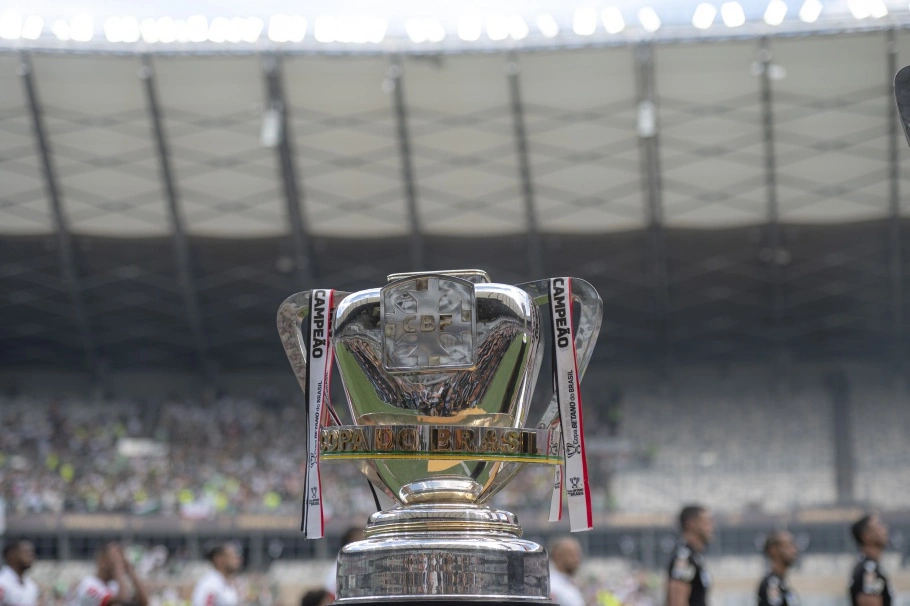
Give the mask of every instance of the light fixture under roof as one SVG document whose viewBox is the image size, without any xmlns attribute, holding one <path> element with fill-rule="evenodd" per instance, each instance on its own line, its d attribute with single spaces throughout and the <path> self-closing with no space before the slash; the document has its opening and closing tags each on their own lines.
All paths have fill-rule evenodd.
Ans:
<svg viewBox="0 0 910 606">
<path fill-rule="evenodd" d="M 870 17 L 878 19 L 888 15 L 888 8 L 883 0 L 868 0 Z"/>
<path fill-rule="evenodd" d="M 331 15 L 321 15 L 316 17 L 314 24 L 314 37 L 318 42 L 327 43 L 335 42 L 337 29 L 337 21 L 335 17 Z"/>
<path fill-rule="evenodd" d="M 639 9 L 637 16 L 640 23 L 643 28 L 650 33 L 656 32 L 661 26 L 661 22 L 660 18 L 654 9 L 649 6 L 645 6 Z"/>
<path fill-rule="evenodd" d="M 692 25 L 698 29 L 708 29 L 713 23 L 717 13 L 717 10 L 714 5 L 706 2 L 703 2 L 697 5 L 692 18 Z"/>
<path fill-rule="evenodd" d="M 530 32 L 527 24 L 521 16 L 517 14 L 512 14 L 507 17 L 507 25 L 510 38 L 517 41 L 526 38 Z"/>
<path fill-rule="evenodd" d="M 508 24 L 504 15 L 497 13 L 491 13 L 486 16 L 485 21 L 485 27 L 488 38 L 493 41 L 501 41 L 506 39 L 509 34 Z"/>
<path fill-rule="evenodd" d="M 547 13 L 544 13 L 537 16 L 536 20 L 536 24 L 542 35 L 547 38 L 552 38 L 558 35 L 560 28 L 553 16 Z"/>
<path fill-rule="evenodd" d="M 177 38 L 176 23 L 172 17 L 161 17 L 156 22 L 159 43 L 171 43 L 175 42 Z"/>
<path fill-rule="evenodd" d="M 43 18 L 37 15 L 31 15 L 24 20 L 21 32 L 22 38 L 30 40 L 37 40 L 41 35 L 43 30 L 44 24 Z"/>
<path fill-rule="evenodd" d="M 209 25 L 208 34 L 208 41 L 215 43 L 222 43 L 226 41 L 228 37 L 230 26 L 230 20 L 224 17 L 219 16 L 214 18 Z M 143 37 L 145 37 L 145 33 L 143 31 Z"/>
<path fill-rule="evenodd" d="M 94 23 L 92 17 L 86 14 L 78 14 L 73 16 L 70 22 L 70 35 L 73 40 L 79 42 L 88 42 L 94 37 Z"/>
<path fill-rule="evenodd" d="M 22 17 L 18 13 L 8 12 L 0 15 L 0 39 L 13 40 L 19 39 L 22 35 L 23 23 Z"/>
<path fill-rule="evenodd" d="M 436 43 L 440 42 L 445 39 L 446 35 L 445 29 L 439 19 L 433 17 L 427 19 L 425 27 L 426 27 L 427 37 L 428 41 Z"/>
<path fill-rule="evenodd" d="M 281 43 L 288 42 L 290 38 L 290 16 L 285 14 L 275 14 L 269 19 L 269 23 L 267 31 L 267 36 L 272 42 Z"/>
<path fill-rule="evenodd" d="M 203 15 L 192 15 L 186 21 L 186 31 L 188 42 L 199 43 L 206 41 L 208 29 L 208 19 Z"/>
<path fill-rule="evenodd" d="M 625 27 L 625 22 L 621 12 L 618 7 L 611 6 L 604 9 L 601 13 L 601 20 L 608 34 L 619 34 Z"/>
<path fill-rule="evenodd" d="M 584 36 L 588 36 L 593 34 L 596 28 L 598 15 L 595 9 L 588 7 L 577 8 L 574 14 L 573 23 L 573 30 L 576 35 Z"/>
<path fill-rule="evenodd" d="M 63 19 L 58 19 L 54 21 L 52 28 L 52 32 L 60 41 L 67 41 L 71 39 L 70 26 L 69 22 Z"/>
<path fill-rule="evenodd" d="M 800 20 L 806 23 L 814 23 L 818 18 L 822 10 L 823 6 L 820 0 L 805 0 L 798 14 Z"/>
<path fill-rule="evenodd" d="M 411 42 L 419 44 L 426 42 L 428 38 L 425 24 L 422 18 L 411 18 L 405 21 L 405 30 Z"/>
<path fill-rule="evenodd" d="M 774 26 L 779 25 L 783 22 L 788 10 L 787 4 L 782 0 L 771 0 L 768 5 L 764 13 L 763 18 L 766 24 Z"/>
<path fill-rule="evenodd" d="M 861 20 L 870 16 L 869 3 L 867 0 L 847 0 L 847 7 L 854 18 Z"/>
<path fill-rule="evenodd" d="M 472 13 L 467 15 L 462 15 L 459 19 L 457 29 L 457 34 L 460 39 L 467 42 L 473 42 L 479 40 L 483 31 L 483 19 L 478 15 Z"/>
<path fill-rule="evenodd" d="M 728 27 L 738 27 L 743 25 L 746 19 L 742 5 L 736 1 L 732 1 L 730 2 L 725 2 L 721 7 L 721 14 L 724 24 Z"/>
</svg>

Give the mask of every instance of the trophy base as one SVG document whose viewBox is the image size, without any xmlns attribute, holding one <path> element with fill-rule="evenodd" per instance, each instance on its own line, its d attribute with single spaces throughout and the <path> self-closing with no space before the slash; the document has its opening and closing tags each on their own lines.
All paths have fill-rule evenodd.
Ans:
<svg viewBox="0 0 910 606">
<path fill-rule="evenodd" d="M 365 531 L 367 539 L 346 545 L 338 555 L 337 604 L 346 605 L 391 602 L 440 605 L 451 604 L 550 604 L 548 555 L 540 545 L 520 538 L 521 530 L 513 514 L 483 506 L 447 504 L 419 504 L 398 507 L 372 515 Z"/>
<path fill-rule="evenodd" d="M 437 600 L 396 596 L 396 597 L 388 599 L 367 598 L 361 599 L 347 599 L 335 602 L 333 604 L 354 606 L 371 604 L 396 603 L 405 603 L 411 606 L 460 606 L 464 605 L 475 606 L 526 606 L 530 603 L 543 606 L 558 606 L 555 602 L 544 600 L 530 602 L 526 600 L 498 599 L 488 599 L 467 597 L 455 599 Z"/>
</svg>

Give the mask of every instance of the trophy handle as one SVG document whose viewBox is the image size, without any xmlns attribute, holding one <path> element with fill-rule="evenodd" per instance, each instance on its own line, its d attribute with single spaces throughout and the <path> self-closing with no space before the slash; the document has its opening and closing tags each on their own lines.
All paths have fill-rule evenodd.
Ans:
<svg viewBox="0 0 910 606">
<path fill-rule="evenodd" d="M 592 357 L 595 344 L 599 335 L 603 316 L 603 303 L 598 293 L 589 282 L 578 278 L 572 278 L 572 300 L 580 304 L 580 312 L 575 331 L 575 343 L 578 359 L 579 381 L 583 378 Z M 516 285 L 528 292 L 538 306 L 549 304 L 549 280 L 545 279 Z M 554 393 L 548 406 L 536 427 L 540 429 L 549 429 L 558 424 L 559 418 L 558 403 Z"/>
<path fill-rule="evenodd" d="M 580 312 L 575 330 L 575 343 L 578 363 L 579 381 L 582 379 L 591 360 L 596 342 L 600 332 L 603 314 L 603 302 L 598 293 L 590 283 L 578 278 L 572 278 L 572 301 L 580 304 Z M 484 496 L 484 500 L 489 499 L 506 485 L 527 463 L 505 462 L 502 466 Z M 549 305 L 549 279 L 543 279 L 515 285 L 529 293 L 537 306 Z M 538 429 L 551 430 L 559 425 L 559 412 L 557 399 L 555 393 L 537 425 Z"/>
<path fill-rule="evenodd" d="M 311 291 L 304 291 L 290 296 L 280 305 L 277 317 L 277 327 L 281 341 L 295 376 L 301 389 L 305 394 L 308 378 L 306 332 L 304 328 L 310 312 L 309 305 Z M 367 465 L 358 462 L 358 468 L 369 480 L 372 484 L 394 499 L 394 495 L 387 489 L 377 473 Z M 335 291 L 335 305 L 328 311 L 333 315 L 341 301 L 351 293 L 342 291 Z M 331 417 L 334 424 L 342 425 L 329 401 L 325 409 Z"/>
</svg>

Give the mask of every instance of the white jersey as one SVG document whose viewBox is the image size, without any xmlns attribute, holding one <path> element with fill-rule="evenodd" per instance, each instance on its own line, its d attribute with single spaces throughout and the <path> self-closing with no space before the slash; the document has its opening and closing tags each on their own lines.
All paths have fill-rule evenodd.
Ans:
<svg viewBox="0 0 910 606">
<path fill-rule="evenodd" d="M 108 606 L 119 591 L 119 587 L 116 581 L 106 583 L 96 576 L 88 576 L 81 581 L 70 596 L 67 602 L 67 606 Z"/>
<path fill-rule="evenodd" d="M 331 595 L 334 600 L 337 596 L 337 561 L 332 563 L 332 565 L 326 574 L 324 581 L 324 587 Z"/>
<path fill-rule="evenodd" d="M 0 571 L 0 606 L 36 606 L 38 598 L 39 592 L 37 585 L 32 579 L 26 578 L 20 579 L 19 575 L 8 565 L 4 565 Z"/>
<path fill-rule="evenodd" d="M 581 593 L 569 576 L 551 567 L 550 572 L 550 587 L 551 599 L 561 606 L 585 606 L 585 601 Z"/>
<path fill-rule="evenodd" d="M 193 591 L 191 605 L 194 606 L 237 606 L 239 603 L 239 597 L 235 588 L 229 584 L 224 576 L 216 570 L 211 569 L 198 581 Z"/>
</svg>

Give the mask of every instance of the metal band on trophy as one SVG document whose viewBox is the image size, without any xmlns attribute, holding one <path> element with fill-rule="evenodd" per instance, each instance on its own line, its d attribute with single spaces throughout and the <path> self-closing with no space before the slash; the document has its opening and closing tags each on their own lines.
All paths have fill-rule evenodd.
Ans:
<svg viewBox="0 0 910 606">
<path fill-rule="evenodd" d="M 373 485 L 398 503 L 369 517 L 364 540 L 346 545 L 338 556 L 337 603 L 408 602 L 549 603 L 548 556 L 542 547 L 523 538 L 516 516 L 485 504 L 528 463 L 551 465 L 557 470 L 551 519 L 559 515 L 564 487 L 572 531 L 592 528 L 579 383 L 590 360 L 602 318 L 602 302 L 592 286 L 581 279 L 551 278 L 513 286 L 493 283 L 487 274 L 476 269 L 391 275 L 386 286 L 352 293 L 322 289 L 292 295 L 280 306 L 278 330 L 293 369 L 307 397 L 307 471 L 303 529 L 309 539 L 323 536 L 319 467 L 321 461 L 353 461 Z M 524 427 L 543 356 L 540 311 L 543 305 L 550 313 L 555 395 L 535 428 Z M 327 400 L 333 351 L 355 425 L 342 426 Z M 579 317 L 573 322 L 573 307 L 577 305 Z"/>
</svg>

